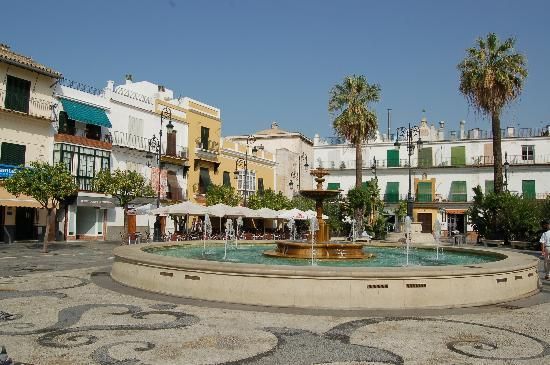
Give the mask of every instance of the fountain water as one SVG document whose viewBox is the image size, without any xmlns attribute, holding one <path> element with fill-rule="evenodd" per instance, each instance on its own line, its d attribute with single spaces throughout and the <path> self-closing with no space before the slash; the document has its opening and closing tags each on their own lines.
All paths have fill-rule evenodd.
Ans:
<svg viewBox="0 0 550 365">
<path fill-rule="evenodd" d="M 350 243 L 330 241 L 329 227 L 323 219 L 323 201 L 328 198 L 337 196 L 340 192 L 339 190 L 323 190 L 322 183 L 325 181 L 324 176 L 329 174 L 326 169 L 319 168 L 311 171 L 310 174 L 314 176 L 317 183 L 316 189 L 312 190 L 300 190 L 300 194 L 305 197 L 315 200 L 316 204 L 316 218 L 318 228 L 314 234 L 314 244 L 310 244 L 306 242 L 293 240 L 283 241 L 276 242 L 277 246 L 275 250 L 264 251 L 264 255 L 277 257 L 296 258 L 308 259 L 313 255 L 319 259 L 365 259 L 373 256 L 372 254 L 363 252 L 363 244 L 354 242 Z"/>
<path fill-rule="evenodd" d="M 238 248 L 238 244 L 239 228 L 243 226 L 243 221 L 242 217 L 238 217 L 236 221 L 236 226 L 235 243 L 235 247 Z"/>
<path fill-rule="evenodd" d="M 351 225 L 351 238 L 352 242 L 356 242 L 357 237 L 356 224 L 356 220 L 348 216 L 347 215 L 343 221 L 343 222 L 347 223 Z"/>
<path fill-rule="evenodd" d="M 292 217 L 287 223 L 287 227 L 289 228 L 289 239 L 293 240 L 294 242 L 296 239 L 296 228 L 295 221 Z"/>
<path fill-rule="evenodd" d="M 441 225 L 438 218 L 435 222 L 434 225 L 433 232 L 434 238 L 436 242 L 436 259 L 439 260 L 440 243 L 441 231 Z"/>
<path fill-rule="evenodd" d="M 410 248 L 411 238 L 412 224 L 412 220 L 410 216 L 405 217 L 405 225 L 406 245 L 406 266 L 410 265 L 409 264 L 409 258 Z"/>
<path fill-rule="evenodd" d="M 224 255 L 223 259 L 225 260 L 227 256 L 227 251 L 228 243 L 232 238 L 234 234 L 233 222 L 232 219 L 227 219 L 225 226 L 225 240 Z"/>
<path fill-rule="evenodd" d="M 212 225 L 208 214 L 205 214 L 204 221 L 203 241 L 203 255 L 205 254 L 206 250 L 206 240 L 209 239 L 212 233 Z"/>
<path fill-rule="evenodd" d="M 311 265 L 314 266 L 316 265 L 315 256 L 316 251 L 315 251 L 314 247 L 315 243 L 315 234 L 319 229 L 318 221 L 315 217 L 311 217 L 313 218 L 310 218 L 310 222 L 311 242 Z"/>
</svg>

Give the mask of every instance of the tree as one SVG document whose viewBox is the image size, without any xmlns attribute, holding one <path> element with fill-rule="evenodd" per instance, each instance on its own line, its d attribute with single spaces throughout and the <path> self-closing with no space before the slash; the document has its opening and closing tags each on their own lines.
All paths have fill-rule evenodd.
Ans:
<svg viewBox="0 0 550 365">
<path fill-rule="evenodd" d="M 353 75 L 345 78 L 342 83 L 334 86 L 330 92 L 330 97 L 328 105 L 328 110 L 333 116 L 333 127 L 338 135 L 345 138 L 354 145 L 356 152 L 356 162 L 355 169 L 356 175 L 355 184 L 356 188 L 360 188 L 362 181 L 362 144 L 366 142 L 370 138 L 374 137 L 377 126 L 377 116 L 369 107 L 370 103 L 379 101 L 380 97 L 380 86 L 377 84 L 369 84 L 365 76 L 359 76 Z M 356 211 L 356 218 L 358 223 L 362 224 L 362 220 L 363 212 Z"/>
<path fill-rule="evenodd" d="M 221 203 L 230 206 L 236 206 L 240 204 L 241 198 L 237 191 L 233 187 L 229 186 L 221 185 L 209 184 L 206 194 L 206 205 L 213 205 Z"/>
<path fill-rule="evenodd" d="M 252 195 L 249 199 L 248 203 L 248 207 L 252 209 L 268 208 L 274 210 L 288 209 L 291 207 L 291 203 L 289 199 L 280 192 L 276 193 L 271 189 L 267 189 L 262 192 L 264 193 L 259 193 Z"/>
<path fill-rule="evenodd" d="M 294 195 L 290 201 L 290 204 L 291 208 L 296 208 L 302 211 L 313 210 L 315 210 L 315 201 L 312 199 L 299 195 Z"/>
<path fill-rule="evenodd" d="M 514 51 L 515 38 L 508 38 L 502 43 L 494 33 L 489 33 L 485 39 L 480 37 L 476 42 L 476 46 L 466 50 L 467 55 L 461 63 L 457 66 L 460 73 L 460 83 L 459 90 L 466 98 L 469 103 L 480 113 L 491 116 L 493 139 L 494 173 L 494 192 L 499 195 L 503 190 L 502 160 L 500 117 L 502 109 L 519 96 L 522 90 L 525 78 L 527 77 L 526 60 L 523 55 Z"/>
<path fill-rule="evenodd" d="M 74 181 L 74 179 L 64 164 L 51 165 L 45 162 L 32 162 L 29 168 L 23 168 L 19 169 L 9 178 L 4 183 L 6 190 L 16 196 L 23 194 L 33 197 L 47 212 L 46 227 L 43 242 L 43 251 L 47 253 L 47 246 L 50 229 L 50 222 L 53 210 L 59 207 L 60 202 L 77 193 L 78 188 Z"/>
<path fill-rule="evenodd" d="M 147 197 L 154 197 L 155 193 L 152 188 L 149 182 L 146 181 L 145 177 L 137 172 L 133 171 L 117 169 L 113 171 L 107 170 L 101 170 L 96 176 L 93 181 L 93 190 L 99 193 L 110 195 L 118 200 L 118 205 L 124 208 L 124 232 L 128 232 L 128 221 L 127 216 L 129 203 L 136 198 Z"/>
</svg>

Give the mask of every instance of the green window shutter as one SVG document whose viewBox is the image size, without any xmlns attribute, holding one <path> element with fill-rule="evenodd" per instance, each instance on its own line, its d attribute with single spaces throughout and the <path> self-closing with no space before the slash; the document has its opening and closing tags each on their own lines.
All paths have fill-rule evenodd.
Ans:
<svg viewBox="0 0 550 365">
<path fill-rule="evenodd" d="M 523 197 L 527 199 L 535 199 L 536 197 L 535 180 L 522 180 L 522 189 Z"/>
<path fill-rule="evenodd" d="M 263 178 L 258 178 L 258 191 L 259 193 L 263 193 L 264 191 L 264 183 Z"/>
<path fill-rule="evenodd" d="M 418 155 L 418 166 L 421 167 L 429 167 L 433 166 L 432 149 L 432 147 L 424 147 L 419 150 Z"/>
<path fill-rule="evenodd" d="M 485 180 L 485 194 L 492 193 L 494 192 L 494 180 Z"/>
<path fill-rule="evenodd" d="M 230 172 L 226 171 L 224 171 L 223 174 L 223 185 L 226 186 L 231 186 Z"/>
<path fill-rule="evenodd" d="M 455 202 L 466 202 L 467 200 L 467 190 L 466 181 L 452 181 L 451 186 L 451 188 L 450 201 Z"/>
<path fill-rule="evenodd" d="M 466 164 L 465 146 L 453 146 L 455 147 L 451 147 L 451 165 L 454 166 L 465 166 Z"/>
<path fill-rule="evenodd" d="M 386 202 L 395 203 L 399 201 L 399 182 L 387 182 L 386 188 L 385 199 L 384 199 Z"/>
<path fill-rule="evenodd" d="M 340 188 L 340 183 L 328 183 L 327 185 L 327 189 L 330 190 L 339 190 Z"/>
<path fill-rule="evenodd" d="M 203 194 L 204 193 L 205 193 L 211 183 L 209 172 L 209 168 L 202 168 L 201 166 L 200 170 L 199 181 L 199 193 Z"/>
<path fill-rule="evenodd" d="M 204 149 L 208 150 L 209 131 L 209 128 L 203 127 L 201 127 L 201 148 Z"/>
<path fill-rule="evenodd" d="M 430 202 L 433 200 L 432 197 L 432 183 L 430 182 L 419 182 L 417 185 L 417 198 L 416 200 L 420 202 Z"/>
<path fill-rule="evenodd" d="M 29 106 L 30 92 L 31 82 L 26 80 L 11 76 L 7 74 L 6 86 L 6 90 L 5 105 L 6 109 L 9 109 L 27 113 L 29 112 Z"/>
<path fill-rule="evenodd" d="M 387 152 L 387 167 L 399 167 L 399 150 L 392 149 L 388 149 Z"/>
<path fill-rule="evenodd" d="M 13 165 L 17 166 L 25 164 L 25 157 L 26 147 L 25 145 L 21 145 L 3 142 L 1 146 L 0 155 L 0 164 Z"/>
</svg>

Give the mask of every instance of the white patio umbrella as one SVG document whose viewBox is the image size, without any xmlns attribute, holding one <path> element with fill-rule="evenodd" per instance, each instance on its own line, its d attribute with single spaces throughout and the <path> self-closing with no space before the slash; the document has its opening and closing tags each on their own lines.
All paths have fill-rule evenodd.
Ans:
<svg viewBox="0 0 550 365">
<path fill-rule="evenodd" d="M 309 220 L 310 219 L 317 216 L 317 213 L 315 211 L 311 210 L 308 210 L 304 212 L 307 216 Z M 328 219 L 329 217 L 327 215 L 323 214 L 322 217 L 324 219 Z"/>
<path fill-rule="evenodd" d="M 168 213 L 175 215 L 204 215 L 207 211 L 207 207 L 188 201 L 186 201 L 181 203 L 169 206 L 168 207 Z"/>
<path fill-rule="evenodd" d="M 215 205 L 206 207 L 206 212 L 211 216 L 220 217 L 224 217 L 226 216 L 228 211 L 231 207 L 227 205 L 220 203 Z"/>
<path fill-rule="evenodd" d="M 164 215 L 168 214 L 168 206 L 164 206 L 151 210 L 149 214 L 155 215 L 159 214 L 160 215 Z"/>
<path fill-rule="evenodd" d="M 279 213 L 276 218 L 285 219 L 304 220 L 308 219 L 307 215 L 302 211 L 296 208 L 293 208 L 293 209 L 285 211 L 279 211 Z"/>
<path fill-rule="evenodd" d="M 146 215 L 151 214 L 151 211 L 155 209 L 156 209 L 156 205 L 150 204 L 145 204 L 134 209 L 136 215 Z"/>
<path fill-rule="evenodd" d="M 276 219 L 278 214 L 278 212 L 274 210 L 267 208 L 263 208 L 256 210 L 255 213 L 259 218 L 272 219 Z"/>
<path fill-rule="evenodd" d="M 238 206 L 234 207 L 229 207 L 226 212 L 226 216 L 239 217 L 237 216 L 252 218 L 257 217 L 256 212 L 256 211 L 246 207 L 241 206 Z"/>
</svg>

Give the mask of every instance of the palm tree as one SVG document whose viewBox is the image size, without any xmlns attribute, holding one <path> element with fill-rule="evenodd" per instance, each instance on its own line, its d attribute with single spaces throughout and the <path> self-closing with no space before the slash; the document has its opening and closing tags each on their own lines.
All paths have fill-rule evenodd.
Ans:
<svg viewBox="0 0 550 365">
<path fill-rule="evenodd" d="M 527 77 L 526 60 L 525 56 L 514 51 L 515 38 L 508 38 L 502 43 L 494 33 L 489 33 L 486 38 L 478 38 L 475 46 L 466 50 L 467 55 L 457 67 L 460 72 L 460 83 L 459 90 L 476 110 L 484 115 L 490 115 L 492 123 L 494 167 L 494 193 L 501 193 L 503 189 L 502 161 L 500 115 L 503 108 L 519 96 L 522 90 L 525 78 Z"/>
<path fill-rule="evenodd" d="M 369 107 L 369 103 L 379 101 L 380 95 L 380 86 L 377 84 L 369 84 L 365 76 L 359 75 L 346 76 L 342 83 L 334 86 L 331 91 L 328 106 L 328 110 L 333 116 L 333 126 L 337 134 L 349 141 L 353 144 L 356 150 L 356 179 L 355 184 L 356 188 L 361 187 L 362 181 L 362 144 L 366 142 L 369 138 L 373 138 L 377 127 L 377 116 Z"/>
<path fill-rule="evenodd" d="M 354 75 L 345 77 L 342 84 L 338 84 L 333 87 L 330 93 L 330 97 L 328 107 L 329 112 L 333 115 L 333 126 L 337 134 L 349 141 L 355 146 L 356 153 L 355 178 L 355 187 L 360 188 L 362 184 L 362 144 L 366 142 L 369 138 L 373 138 L 377 127 L 377 117 L 375 113 L 369 109 L 369 103 L 379 101 L 380 95 L 380 86 L 377 84 L 369 84 L 365 76 L 359 76 Z M 355 212 L 357 225 L 361 230 L 363 227 L 363 219 L 364 213 L 363 209 L 359 208 Z"/>
</svg>

